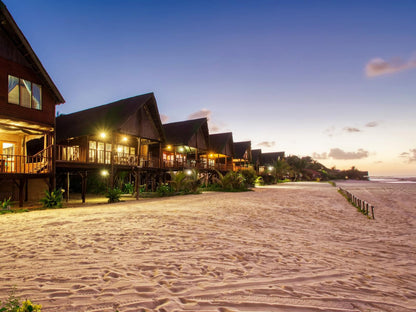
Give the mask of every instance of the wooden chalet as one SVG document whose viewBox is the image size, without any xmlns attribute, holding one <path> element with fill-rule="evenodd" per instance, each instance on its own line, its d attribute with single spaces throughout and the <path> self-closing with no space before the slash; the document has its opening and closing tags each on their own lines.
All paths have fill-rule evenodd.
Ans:
<svg viewBox="0 0 416 312">
<path fill-rule="evenodd" d="M 220 171 L 225 172 L 233 169 L 233 157 L 234 151 L 232 131 L 226 133 L 212 134 L 209 136 L 210 146 L 210 151 L 206 155 L 208 163 L 209 168 L 214 168 Z"/>
<path fill-rule="evenodd" d="M 187 168 L 199 168 L 197 169 L 207 168 L 207 160 L 206 156 L 209 146 L 209 136 L 207 118 L 198 119 L 169 123 L 163 125 L 164 132 L 166 136 L 166 140 L 163 147 L 162 156 L 163 160 L 162 165 L 163 168 L 175 170 L 181 170 Z"/>
<path fill-rule="evenodd" d="M 19 205 L 22 206 L 24 200 L 37 200 L 44 196 L 44 189 L 54 189 L 54 168 L 55 164 L 54 151 L 55 116 L 55 106 L 65 102 L 60 93 L 4 4 L 0 0 L 0 201 L 11 196 L 13 200 L 19 199 Z"/>
<path fill-rule="evenodd" d="M 252 156 L 251 145 L 251 141 L 243 141 L 241 142 L 235 142 L 233 143 L 234 153 L 233 158 L 234 170 L 239 170 L 252 168 Z"/>
<path fill-rule="evenodd" d="M 259 172 L 261 173 L 266 170 L 267 170 L 267 167 L 272 166 L 277 160 L 281 160 L 284 159 L 285 155 L 285 153 L 283 152 L 270 152 L 268 153 L 261 153 L 260 164 Z"/>
<path fill-rule="evenodd" d="M 87 173 L 101 173 L 108 176 L 110 186 L 113 186 L 118 172 L 126 171 L 134 174 L 136 192 L 143 179 L 146 186 L 148 180 L 154 178 L 155 171 L 161 167 L 162 143 L 165 139 L 156 101 L 154 94 L 150 93 L 121 100 L 108 104 L 66 115 L 62 115 L 56 118 L 57 140 L 57 155 L 56 162 L 58 174 L 66 173 L 68 186 L 70 173 L 75 174 L 80 174 L 82 178 L 82 198 L 85 202 L 86 184 Z"/>
</svg>

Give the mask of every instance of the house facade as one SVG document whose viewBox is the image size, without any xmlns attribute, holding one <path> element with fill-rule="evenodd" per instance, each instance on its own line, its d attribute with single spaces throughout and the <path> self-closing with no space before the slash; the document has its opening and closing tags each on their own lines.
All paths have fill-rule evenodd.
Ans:
<svg viewBox="0 0 416 312">
<path fill-rule="evenodd" d="M 234 142 L 233 146 L 234 150 L 233 161 L 234 169 L 235 171 L 253 168 L 252 164 L 252 160 L 251 141 L 243 141 L 241 142 Z"/>
<path fill-rule="evenodd" d="M 0 200 L 11 197 L 22 205 L 24 200 L 36 200 L 44 196 L 44 189 L 54 189 L 55 156 L 54 152 L 55 120 L 55 106 L 65 102 L 62 96 L 44 68 L 25 37 L 15 22 L 4 4 L 0 0 Z"/>
<path fill-rule="evenodd" d="M 56 117 L 57 139 L 57 149 L 56 165 L 58 175 L 66 174 L 69 186 L 69 174 L 80 174 L 82 178 L 82 185 L 83 201 L 85 201 L 87 175 L 99 173 L 108 176 L 109 186 L 113 187 L 118 173 L 127 172 L 134 175 L 135 185 L 140 185 L 155 176 L 157 171 L 161 166 L 162 157 L 161 148 L 165 139 L 154 93 L 150 93 L 121 100 L 104 105 L 66 115 Z"/>
</svg>

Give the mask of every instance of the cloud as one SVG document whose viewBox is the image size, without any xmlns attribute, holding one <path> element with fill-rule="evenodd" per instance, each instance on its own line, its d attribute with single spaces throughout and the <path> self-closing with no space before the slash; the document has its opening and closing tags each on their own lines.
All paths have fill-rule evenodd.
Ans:
<svg viewBox="0 0 416 312">
<path fill-rule="evenodd" d="M 257 146 L 267 147 L 271 147 L 275 146 L 276 142 L 275 144 L 275 141 L 263 141 L 259 143 L 258 142 Z"/>
<path fill-rule="evenodd" d="M 162 124 L 166 123 L 169 119 L 170 118 L 166 115 L 162 114 L 160 114 L 160 117 Z"/>
<path fill-rule="evenodd" d="M 374 164 L 382 164 L 384 162 L 382 161 L 375 161 Z"/>
<path fill-rule="evenodd" d="M 206 109 L 202 109 L 198 111 L 193 113 L 188 116 L 188 120 L 193 119 L 203 118 L 207 118 L 209 121 L 211 118 L 211 116 L 212 112 L 210 110 Z"/>
<path fill-rule="evenodd" d="M 352 133 L 361 132 L 361 130 L 357 128 L 351 127 L 345 127 L 343 130 L 347 132 Z"/>
<path fill-rule="evenodd" d="M 335 131 L 335 127 L 333 126 L 330 127 L 324 130 L 324 134 L 329 135 L 327 136 L 332 137 L 334 135 Z"/>
<path fill-rule="evenodd" d="M 398 58 L 387 61 L 381 58 L 374 58 L 367 63 L 365 67 L 365 72 L 367 77 L 375 77 L 388 74 L 393 74 L 398 72 L 416 67 L 416 59 L 411 59 L 407 61 L 403 61 L 402 59 Z"/>
<path fill-rule="evenodd" d="M 368 122 L 365 126 L 365 127 L 374 128 L 372 127 L 376 127 L 380 124 L 376 121 L 371 121 L 373 122 Z"/>
<path fill-rule="evenodd" d="M 322 153 L 318 153 L 314 152 L 312 155 L 312 158 L 317 160 L 321 160 L 326 159 L 328 158 L 328 154 L 326 152 Z"/>
<path fill-rule="evenodd" d="M 213 122 L 211 117 L 212 113 L 212 111 L 204 108 L 205 109 L 202 109 L 189 115 L 187 119 L 189 120 L 194 119 L 203 118 L 207 118 L 208 122 L 209 131 L 210 133 L 214 133 L 221 132 L 221 131 L 225 126 L 222 124 L 215 123 Z"/>
<path fill-rule="evenodd" d="M 409 152 L 404 152 L 399 155 L 399 157 L 404 158 L 405 158 L 409 163 L 416 162 L 416 148 L 414 149 L 410 149 Z"/>
<path fill-rule="evenodd" d="M 359 159 L 367 158 L 369 154 L 369 152 L 362 149 L 359 149 L 355 152 L 346 152 L 338 148 L 335 148 L 331 149 L 328 155 L 328 157 L 330 157 L 334 159 L 344 160 Z"/>
</svg>

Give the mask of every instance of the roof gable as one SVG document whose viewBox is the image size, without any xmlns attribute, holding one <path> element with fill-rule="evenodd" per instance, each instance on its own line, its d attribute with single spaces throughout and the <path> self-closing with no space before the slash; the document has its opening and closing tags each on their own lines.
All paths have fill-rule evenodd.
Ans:
<svg viewBox="0 0 416 312">
<path fill-rule="evenodd" d="M 200 149 L 208 149 L 209 136 L 207 118 L 200 118 L 198 119 L 188 120 L 184 121 L 164 124 L 163 126 L 166 137 L 166 143 L 174 145 L 184 145 Z"/>
<path fill-rule="evenodd" d="M 251 159 L 251 141 L 244 141 L 240 142 L 234 142 L 233 146 L 234 150 L 234 158 L 239 159 L 243 159 L 244 157 L 244 155 L 247 151 L 248 159 L 252 160 Z"/>
<path fill-rule="evenodd" d="M 210 148 L 213 152 L 229 156 L 233 156 L 234 151 L 233 150 L 233 141 L 232 132 L 229 132 L 225 133 L 213 134 L 209 136 L 210 144 Z"/>
<path fill-rule="evenodd" d="M 65 139 L 89 135 L 95 135 L 100 131 L 113 132 L 113 131 L 159 141 L 164 141 L 164 135 L 159 115 L 155 98 L 153 93 L 141 95 L 121 100 L 108 104 L 66 115 L 62 115 L 56 118 L 57 140 L 58 142 Z"/>
<path fill-rule="evenodd" d="M 269 153 L 262 153 L 261 156 L 261 164 L 264 165 L 271 165 L 279 159 L 283 159 L 285 157 L 285 153 L 283 152 L 271 152 Z"/>
<path fill-rule="evenodd" d="M 11 59 L 25 66 L 30 67 L 39 77 L 43 81 L 43 85 L 49 89 L 54 98 L 56 104 L 64 103 L 65 101 L 40 61 L 27 40 L 2 1 L 0 0 L 0 26 L 2 34 L 1 35 L 3 42 L 10 42 L 15 47 L 8 49 L 2 49 L 3 51 L 2 55 L 7 59 Z"/>
</svg>

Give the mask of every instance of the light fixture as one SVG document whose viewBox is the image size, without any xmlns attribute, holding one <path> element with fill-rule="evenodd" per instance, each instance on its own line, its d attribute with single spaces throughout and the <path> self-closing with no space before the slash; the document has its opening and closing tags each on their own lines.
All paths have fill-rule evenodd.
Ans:
<svg viewBox="0 0 416 312">
<path fill-rule="evenodd" d="M 179 147 L 178 150 L 179 152 L 183 152 L 184 150 L 184 148 L 183 147 Z"/>
<path fill-rule="evenodd" d="M 172 146 L 171 145 L 167 145 L 167 147 L 165 147 L 169 150 L 173 149 L 172 148 Z"/>
<path fill-rule="evenodd" d="M 118 146 L 120 147 L 117 147 L 117 152 L 119 152 L 119 153 L 123 151 L 122 147 Z"/>
<path fill-rule="evenodd" d="M 273 169 L 272 165 L 271 167 L 270 165 L 268 168 L 269 171 L 272 171 Z"/>
<path fill-rule="evenodd" d="M 105 132 L 101 132 L 100 135 L 100 136 L 102 139 L 106 138 L 107 134 Z"/>
<path fill-rule="evenodd" d="M 128 140 L 128 138 L 127 137 L 123 137 L 122 140 L 123 142 L 127 142 Z"/>
<path fill-rule="evenodd" d="M 106 170 L 105 169 L 101 170 L 101 174 L 104 178 L 105 177 L 109 175 L 109 172 Z"/>
<path fill-rule="evenodd" d="M 209 157 L 212 158 L 215 156 L 211 153 L 210 155 L 209 153 Z"/>
<path fill-rule="evenodd" d="M 187 171 L 186 169 L 186 173 L 187 175 L 191 175 L 192 174 L 192 170 L 188 169 Z"/>
</svg>

